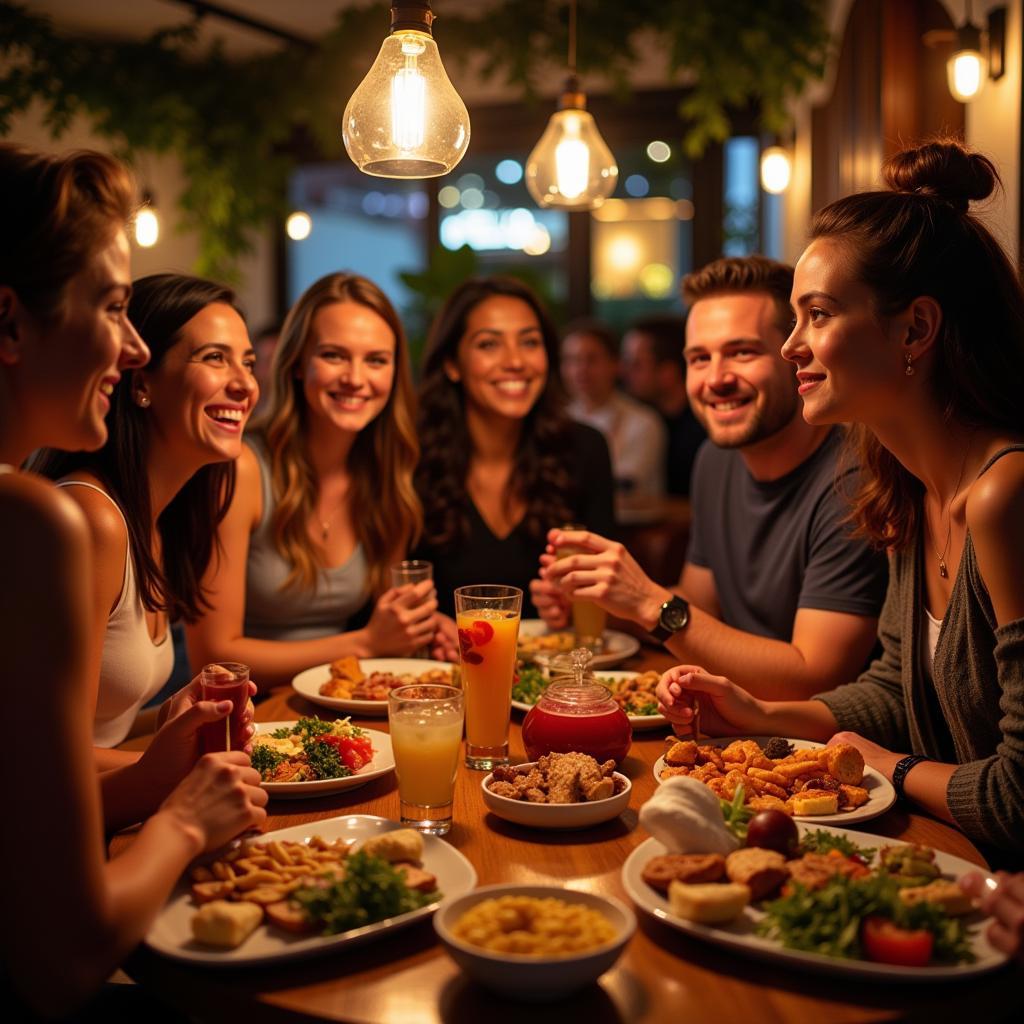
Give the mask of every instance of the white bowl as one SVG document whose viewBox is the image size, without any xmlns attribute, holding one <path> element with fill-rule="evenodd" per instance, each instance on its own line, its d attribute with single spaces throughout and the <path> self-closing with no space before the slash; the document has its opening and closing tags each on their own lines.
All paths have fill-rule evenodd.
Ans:
<svg viewBox="0 0 1024 1024">
<path fill-rule="evenodd" d="M 625 810 L 629 802 L 631 791 L 631 782 L 627 777 L 615 771 L 612 776 L 624 784 L 622 791 L 606 799 L 594 801 L 566 804 L 543 804 L 513 799 L 492 792 L 489 787 L 494 773 L 490 773 L 481 781 L 484 803 L 495 815 L 511 822 L 529 827 L 558 830 L 569 830 L 587 828 L 616 818 Z M 529 767 L 537 762 L 530 762 L 516 767 Z"/>
<path fill-rule="evenodd" d="M 616 962 L 636 928 L 636 920 L 632 910 L 617 899 L 555 886 L 493 885 L 442 901 L 434 915 L 434 928 L 453 960 L 478 983 L 504 995 L 526 1001 L 542 1001 L 556 999 L 582 988 L 595 981 Z M 491 952 L 454 937 L 451 929 L 464 913 L 484 899 L 510 896 L 553 897 L 572 903 L 582 904 L 601 912 L 615 928 L 616 937 L 604 945 L 570 956 L 548 957 Z"/>
</svg>

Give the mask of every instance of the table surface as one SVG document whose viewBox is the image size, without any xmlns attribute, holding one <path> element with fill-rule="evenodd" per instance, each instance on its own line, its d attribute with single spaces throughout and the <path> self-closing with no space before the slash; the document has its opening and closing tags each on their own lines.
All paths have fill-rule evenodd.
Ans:
<svg viewBox="0 0 1024 1024">
<path fill-rule="evenodd" d="M 565 1022 L 568 1014 L 596 1023 L 704 1020 L 710 1022 L 837 1022 L 900 1019 L 1002 1019 L 1021 999 L 1024 971 L 1014 966 L 971 980 L 925 986 L 833 978 L 758 962 L 690 938 L 638 911 L 638 930 L 616 965 L 596 985 L 566 1001 L 544 1005 L 512 1002 L 491 994 L 468 981 L 439 945 L 429 921 L 415 925 L 370 944 L 302 962 L 252 969 L 207 969 L 168 961 L 141 946 L 125 968 L 137 980 L 199 1018 L 268 1021 L 314 1019 L 401 1024 L 489 1021 Z M 667 729 L 635 733 L 633 747 L 620 769 L 633 781 L 633 797 L 627 811 L 613 822 L 578 832 L 541 832 L 507 823 L 486 811 L 479 787 L 483 774 L 460 767 L 456 781 L 455 823 L 447 839 L 475 865 L 481 885 L 497 883 L 551 884 L 612 895 L 630 903 L 621 885 L 620 870 L 628 854 L 647 837 L 637 826 L 638 809 L 656 788 L 651 766 L 663 751 Z M 398 819 L 399 805 L 396 778 L 392 773 L 357 789 L 314 800 L 271 802 L 267 831 L 349 813 L 363 813 Z M 966 838 L 941 822 L 897 807 L 860 827 L 865 831 L 907 841 L 922 842 L 983 866 L 984 860 Z M 290 720 L 305 714 L 332 715 L 287 688 L 278 688 L 256 707 L 258 721 Z M 664 668 L 671 662 L 667 654 L 646 648 L 623 668 Z M 510 738 L 513 760 L 525 760 L 521 737 L 522 714 L 514 711 Z M 362 718 L 357 724 L 386 732 L 386 719 Z"/>
</svg>

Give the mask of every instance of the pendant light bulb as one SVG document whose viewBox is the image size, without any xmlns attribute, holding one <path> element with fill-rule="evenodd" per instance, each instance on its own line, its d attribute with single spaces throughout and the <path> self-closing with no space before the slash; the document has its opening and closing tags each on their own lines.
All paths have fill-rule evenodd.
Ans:
<svg viewBox="0 0 1024 1024">
<path fill-rule="evenodd" d="M 528 158 L 525 171 L 526 186 L 540 207 L 573 210 L 596 209 L 614 190 L 619 176 L 615 159 L 601 135 L 593 117 L 585 108 L 585 95 L 579 91 L 575 78 L 571 78 L 561 99 L 560 109 L 553 114 L 543 134 Z"/>
<path fill-rule="evenodd" d="M 968 4 L 966 22 L 957 30 L 955 49 L 947 62 L 947 75 L 950 92 L 957 101 L 964 103 L 975 99 L 981 91 L 987 78 L 987 62 L 982 53 L 982 31 L 971 19 L 970 5 Z"/>
<path fill-rule="evenodd" d="M 427 0 L 391 0 L 391 33 L 384 41 L 375 62 L 349 100 L 343 116 L 343 139 L 347 152 L 358 168 L 369 175 L 393 178 L 429 178 L 449 173 L 463 158 L 471 135 L 467 109 L 449 80 L 430 30 L 434 16 Z"/>
<path fill-rule="evenodd" d="M 155 245 L 159 239 L 160 229 L 159 219 L 152 194 L 147 191 L 143 196 L 141 205 L 136 212 L 134 222 L 134 232 L 136 243 L 143 248 L 149 248 Z"/>
</svg>

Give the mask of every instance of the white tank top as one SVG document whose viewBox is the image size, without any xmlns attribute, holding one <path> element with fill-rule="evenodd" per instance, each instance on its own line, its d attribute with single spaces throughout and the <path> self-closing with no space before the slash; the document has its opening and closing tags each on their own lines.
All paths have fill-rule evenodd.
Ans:
<svg viewBox="0 0 1024 1024">
<path fill-rule="evenodd" d="M 129 535 L 122 586 L 118 600 L 109 616 L 103 646 L 93 737 L 94 746 L 107 748 L 116 746 L 126 738 L 140 708 L 159 692 L 170 676 L 173 666 L 173 649 L 168 630 L 158 643 L 152 642 L 136 582 Z M 58 487 L 81 486 L 93 489 L 108 499 L 125 521 L 124 514 L 108 493 L 87 481 L 69 480 L 57 484 Z"/>
</svg>

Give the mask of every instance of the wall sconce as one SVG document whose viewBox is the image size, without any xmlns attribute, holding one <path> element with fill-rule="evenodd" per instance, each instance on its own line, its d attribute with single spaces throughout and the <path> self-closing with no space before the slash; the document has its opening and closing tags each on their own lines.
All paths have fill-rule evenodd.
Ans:
<svg viewBox="0 0 1024 1024">
<path fill-rule="evenodd" d="M 985 32 L 972 21 L 971 0 L 967 0 L 965 23 L 955 32 L 955 48 L 947 63 L 948 84 L 953 97 L 960 102 L 968 102 L 976 98 L 983 89 L 987 79 L 998 79 L 1004 74 L 1006 7 L 994 8 L 987 13 Z"/>
<path fill-rule="evenodd" d="M 350 98 L 343 116 L 343 140 L 350 157 L 360 170 L 370 175 L 394 178 L 426 178 L 444 175 L 460 162 L 466 150 L 471 132 L 467 109 L 446 75 L 431 28 L 434 17 L 428 0 L 391 0 L 391 30 L 369 72 Z"/>
<path fill-rule="evenodd" d="M 782 146 L 774 145 L 765 149 L 762 153 L 760 163 L 760 176 L 762 189 L 769 194 L 780 194 L 786 191 L 790 183 L 792 171 L 792 164 L 789 151 Z"/>
</svg>

